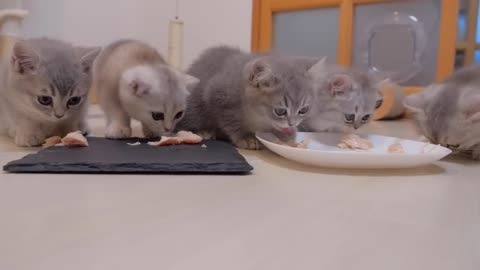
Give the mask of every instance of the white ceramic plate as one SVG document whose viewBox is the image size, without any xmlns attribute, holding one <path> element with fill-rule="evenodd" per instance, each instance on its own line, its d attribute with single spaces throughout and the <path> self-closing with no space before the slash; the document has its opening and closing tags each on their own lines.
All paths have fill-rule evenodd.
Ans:
<svg viewBox="0 0 480 270">
<path fill-rule="evenodd" d="M 269 149 L 279 155 L 291 160 L 310 165 L 325 167 L 340 168 L 363 169 L 387 169 L 416 167 L 426 165 L 439 160 L 450 154 L 451 150 L 437 145 L 427 144 L 423 142 L 402 139 L 377 135 L 359 135 L 369 140 L 373 143 L 374 147 L 367 151 L 355 151 L 338 149 L 336 146 L 344 135 L 332 133 L 305 133 L 299 132 L 295 140 L 298 143 L 304 140 L 308 141 L 307 149 L 297 148 L 281 145 L 274 142 L 278 141 L 275 136 L 269 133 L 257 133 L 257 138 Z M 400 143 L 405 150 L 405 154 L 394 154 L 388 152 L 389 146 L 395 143 Z"/>
</svg>

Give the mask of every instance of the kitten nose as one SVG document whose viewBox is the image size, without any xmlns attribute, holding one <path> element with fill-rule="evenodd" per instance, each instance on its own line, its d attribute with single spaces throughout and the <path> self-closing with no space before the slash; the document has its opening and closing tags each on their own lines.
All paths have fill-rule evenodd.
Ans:
<svg viewBox="0 0 480 270">
<path fill-rule="evenodd" d="M 297 121 L 294 119 L 288 119 L 287 121 L 289 126 L 292 127 L 298 126 L 297 125 Z"/>
<path fill-rule="evenodd" d="M 59 119 L 63 118 L 64 116 L 64 114 L 56 114 L 55 112 L 55 117 Z"/>
</svg>

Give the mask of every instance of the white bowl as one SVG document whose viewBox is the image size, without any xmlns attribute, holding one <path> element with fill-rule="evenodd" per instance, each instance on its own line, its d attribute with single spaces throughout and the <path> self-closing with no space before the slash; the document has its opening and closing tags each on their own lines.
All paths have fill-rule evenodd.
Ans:
<svg viewBox="0 0 480 270">
<path fill-rule="evenodd" d="M 377 135 L 360 135 L 361 137 L 369 140 L 373 143 L 374 147 L 367 151 L 356 151 L 339 149 L 336 146 L 344 135 L 333 133 L 305 133 L 299 132 L 295 138 L 295 142 L 308 141 L 308 145 L 306 149 L 298 148 L 277 144 L 278 139 L 273 134 L 267 133 L 257 133 L 257 137 L 268 149 L 285 158 L 305 164 L 324 167 L 339 168 L 362 169 L 382 169 L 405 168 L 424 166 L 439 160 L 450 154 L 451 150 L 441 146 L 429 144 L 422 142 L 402 139 Z M 400 154 L 388 153 L 388 147 L 395 143 L 400 143 L 403 147 L 406 153 Z"/>
</svg>

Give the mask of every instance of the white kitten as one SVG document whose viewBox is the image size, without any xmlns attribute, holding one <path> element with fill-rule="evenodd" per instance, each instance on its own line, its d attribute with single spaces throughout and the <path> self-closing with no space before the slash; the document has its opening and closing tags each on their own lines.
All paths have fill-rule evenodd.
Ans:
<svg viewBox="0 0 480 270">
<path fill-rule="evenodd" d="M 130 119 L 135 119 L 141 122 L 145 137 L 159 137 L 165 132 L 172 131 L 175 127 L 176 123 L 182 119 L 186 108 L 186 100 L 190 90 L 194 88 L 198 82 L 196 78 L 179 72 L 167 65 L 162 56 L 153 48 L 141 42 L 132 40 L 120 40 L 106 47 L 95 63 L 94 70 L 94 84 L 98 92 L 99 103 L 106 115 L 107 121 L 106 137 L 114 139 L 131 137 Z"/>
<path fill-rule="evenodd" d="M 0 131 L 14 138 L 16 144 L 20 146 L 36 146 L 42 144 L 46 138 L 55 135 L 64 135 L 77 129 L 87 133 L 87 127 L 84 120 L 88 104 L 88 95 L 91 83 L 91 77 L 90 72 L 92 64 L 100 49 L 76 48 L 64 42 L 48 39 L 33 39 L 24 41 L 17 41 L 13 49 L 11 58 L 1 64 L 0 73 L 0 123 L 2 127 Z"/>
</svg>

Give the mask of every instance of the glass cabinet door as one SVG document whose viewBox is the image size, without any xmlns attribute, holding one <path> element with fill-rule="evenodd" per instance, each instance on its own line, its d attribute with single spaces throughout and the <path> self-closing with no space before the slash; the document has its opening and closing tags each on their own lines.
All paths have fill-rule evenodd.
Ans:
<svg viewBox="0 0 480 270">
<path fill-rule="evenodd" d="M 279 51 L 291 54 L 315 57 L 322 56 L 326 56 L 334 61 L 337 57 L 339 17 L 339 7 L 333 7 L 331 8 L 322 8 L 307 10 L 280 12 L 273 14 L 273 35 L 272 48 Z"/>
</svg>

